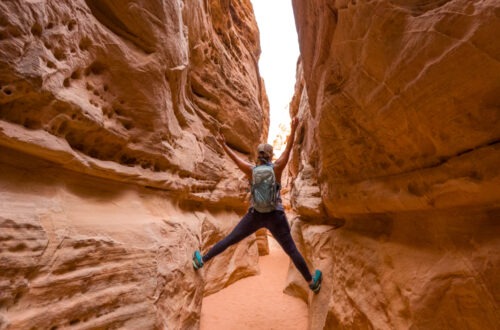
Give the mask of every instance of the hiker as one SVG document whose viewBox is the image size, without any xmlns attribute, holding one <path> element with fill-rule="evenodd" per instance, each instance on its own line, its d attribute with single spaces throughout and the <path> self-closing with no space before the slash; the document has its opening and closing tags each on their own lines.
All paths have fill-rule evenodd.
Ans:
<svg viewBox="0 0 500 330">
<path fill-rule="evenodd" d="M 258 153 L 257 165 L 255 166 L 238 157 L 226 144 L 224 137 L 220 135 L 218 139 L 225 151 L 236 164 L 239 169 L 243 171 L 251 183 L 251 207 L 229 235 L 217 243 L 203 257 L 198 249 L 193 255 L 193 266 L 196 270 L 201 268 L 208 261 L 225 250 L 230 246 L 239 242 L 263 227 L 267 228 L 292 260 L 295 266 L 308 283 L 311 290 L 316 293 L 320 292 L 322 277 L 322 272 L 318 269 L 312 276 L 303 257 L 298 250 L 291 236 L 289 224 L 283 208 L 280 192 L 280 185 L 282 173 L 288 161 L 293 144 L 298 121 L 295 117 L 292 121 L 290 137 L 284 152 L 274 164 L 271 162 L 273 154 L 273 147 L 268 144 L 260 144 L 257 149 Z"/>
</svg>

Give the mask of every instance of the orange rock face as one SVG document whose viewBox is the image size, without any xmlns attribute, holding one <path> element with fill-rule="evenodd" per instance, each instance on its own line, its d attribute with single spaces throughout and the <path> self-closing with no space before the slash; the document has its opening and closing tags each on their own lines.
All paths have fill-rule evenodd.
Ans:
<svg viewBox="0 0 500 330">
<path fill-rule="evenodd" d="M 295 178 L 291 192 L 292 204 L 300 217 L 294 221 L 294 235 L 313 266 L 322 268 L 326 275 L 322 293 L 313 299 L 307 293 L 305 286 L 292 268 L 288 290 L 311 301 L 311 328 L 442 329 L 468 328 L 473 329 L 495 328 L 500 321 L 497 309 L 500 291 L 495 276 L 500 270 L 500 260 L 497 253 L 500 243 L 500 171 L 498 167 L 500 160 L 500 44 L 495 36 L 500 26 L 498 1 L 444 1 L 310 1 L 294 0 L 294 7 L 301 53 L 296 93 L 290 109 L 301 121 L 290 169 Z M 342 229 L 332 230 L 343 221 L 346 225 Z"/>
<path fill-rule="evenodd" d="M 267 136 L 268 105 L 257 63 L 260 52 L 258 32 L 249 1 L 212 1 L 199 2 L 134 0 L 125 2 L 81 0 L 77 1 L 9 1 L 0 3 L 0 208 L 0 329 L 65 327 L 71 325 L 93 328 L 192 328 L 197 326 L 203 286 L 202 276 L 215 280 L 206 284 L 212 288 L 220 288 L 242 276 L 257 272 L 255 237 L 220 259 L 234 265 L 213 276 L 209 267 L 200 274 L 192 271 L 191 254 L 195 248 L 207 249 L 215 237 L 227 232 L 245 206 L 247 184 L 214 138 L 221 131 L 229 145 L 244 155 L 251 155 L 257 144 Z M 234 257 L 248 248 L 251 258 Z"/>
</svg>

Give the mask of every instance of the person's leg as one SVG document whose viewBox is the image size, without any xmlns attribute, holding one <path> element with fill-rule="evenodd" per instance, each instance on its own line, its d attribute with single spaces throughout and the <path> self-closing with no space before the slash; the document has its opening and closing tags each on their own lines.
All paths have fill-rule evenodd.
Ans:
<svg viewBox="0 0 500 330">
<path fill-rule="evenodd" d="M 223 239 L 214 245 L 202 258 L 203 262 L 206 262 L 226 250 L 230 246 L 239 242 L 246 237 L 252 234 L 256 231 L 262 226 L 256 213 L 252 213 L 250 210 L 240 221 L 228 236 Z"/>
<path fill-rule="evenodd" d="M 313 278 L 303 257 L 297 248 L 291 236 L 290 229 L 285 213 L 282 211 L 275 211 L 269 214 L 268 219 L 265 224 L 275 238 L 283 249 L 291 258 L 295 266 L 299 271 L 307 282 L 310 283 Z"/>
</svg>

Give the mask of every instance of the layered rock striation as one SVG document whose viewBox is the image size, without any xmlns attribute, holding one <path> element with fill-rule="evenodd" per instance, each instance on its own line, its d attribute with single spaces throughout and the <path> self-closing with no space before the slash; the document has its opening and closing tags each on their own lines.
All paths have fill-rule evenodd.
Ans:
<svg viewBox="0 0 500 330">
<path fill-rule="evenodd" d="M 500 26 L 500 7 L 497 1 L 322 1 L 293 0 L 301 54 L 295 94 L 290 111 L 301 119 L 290 168 L 294 181 L 290 200 L 298 215 L 293 224 L 294 236 L 313 267 L 321 267 L 325 272 L 324 286 L 319 296 L 312 298 L 295 270 L 290 270 L 288 291 L 309 301 L 311 308 L 310 328 L 383 329 L 476 329 L 495 328 L 499 323 L 498 306 L 500 291 L 495 276 L 499 271 L 500 220 L 500 146 L 500 44 L 495 36 Z"/>
<path fill-rule="evenodd" d="M 219 132 L 224 134 L 229 145 L 243 156 L 250 156 L 261 139 L 266 137 L 269 119 L 267 98 L 257 65 L 260 49 L 258 32 L 249 1 L 92 1 L 5 1 L 0 3 L 0 225 L 0 329 L 37 328 L 54 329 L 73 325 L 88 328 L 192 328 L 197 327 L 205 277 L 209 278 L 207 292 L 217 290 L 242 277 L 256 272 L 257 247 L 254 237 L 224 255 L 224 268 L 208 267 L 203 275 L 192 270 L 190 258 L 194 248 L 206 248 L 229 230 L 245 207 L 246 183 L 215 139 Z M 235 258 L 248 250 L 251 258 Z"/>
<path fill-rule="evenodd" d="M 253 236 L 196 274 L 189 263 L 193 249 L 206 249 L 228 232 L 245 207 L 247 184 L 214 138 L 221 131 L 232 148 L 247 157 L 267 134 L 268 103 L 257 66 L 259 52 L 258 32 L 249 1 L 61 1 L 40 1 L 5 1 L 0 3 L 0 295 L 0 328 L 197 328 L 202 296 L 257 271 L 258 242 Z M 310 303 L 310 328 L 383 329 L 494 329 L 500 322 L 497 311 L 500 292 L 498 285 L 500 232 L 499 147 L 500 43 L 495 39 L 500 23 L 497 1 L 446 0 L 442 1 L 397 0 L 357 1 L 293 0 L 301 53 L 291 113 L 301 120 L 290 166 L 291 188 L 289 195 L 296 216 L 291 232 L 312 267 L 324 270 L 323 289 L 315 297 L 292 266 L 287 291 Z"/>
</svg>

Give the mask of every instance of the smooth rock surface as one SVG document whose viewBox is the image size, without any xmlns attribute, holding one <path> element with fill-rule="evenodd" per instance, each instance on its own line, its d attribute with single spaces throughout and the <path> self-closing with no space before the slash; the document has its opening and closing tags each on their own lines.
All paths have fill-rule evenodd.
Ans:
<svg viewBox="0 0 500 330">
<path fill-rule="evenodd" d="M 297 69 L 296 92 L 291 104 L 291 114 L 300 118 L 290 171 L 294 179 L 291 194 L 291 203 L 297 213 L 292 232 L 312 268 L 321 268 L 325 275 L 323 289 L 317 297 L 309 293 L 294 268 L 290 268 L 288 291 L 309 302 L 311 314 L 310 329 L 495 329 L 500 323 L 498 307 L 500 291 L 495 274 L 500 272 L 498 252 L 500 245 L 500 146 L 500 44 L 496 36 L 500 26 L 500 7 L 498 1 L 389 1 L 355 1 L 293 0 L 302 59 Z"/>
</svg>

